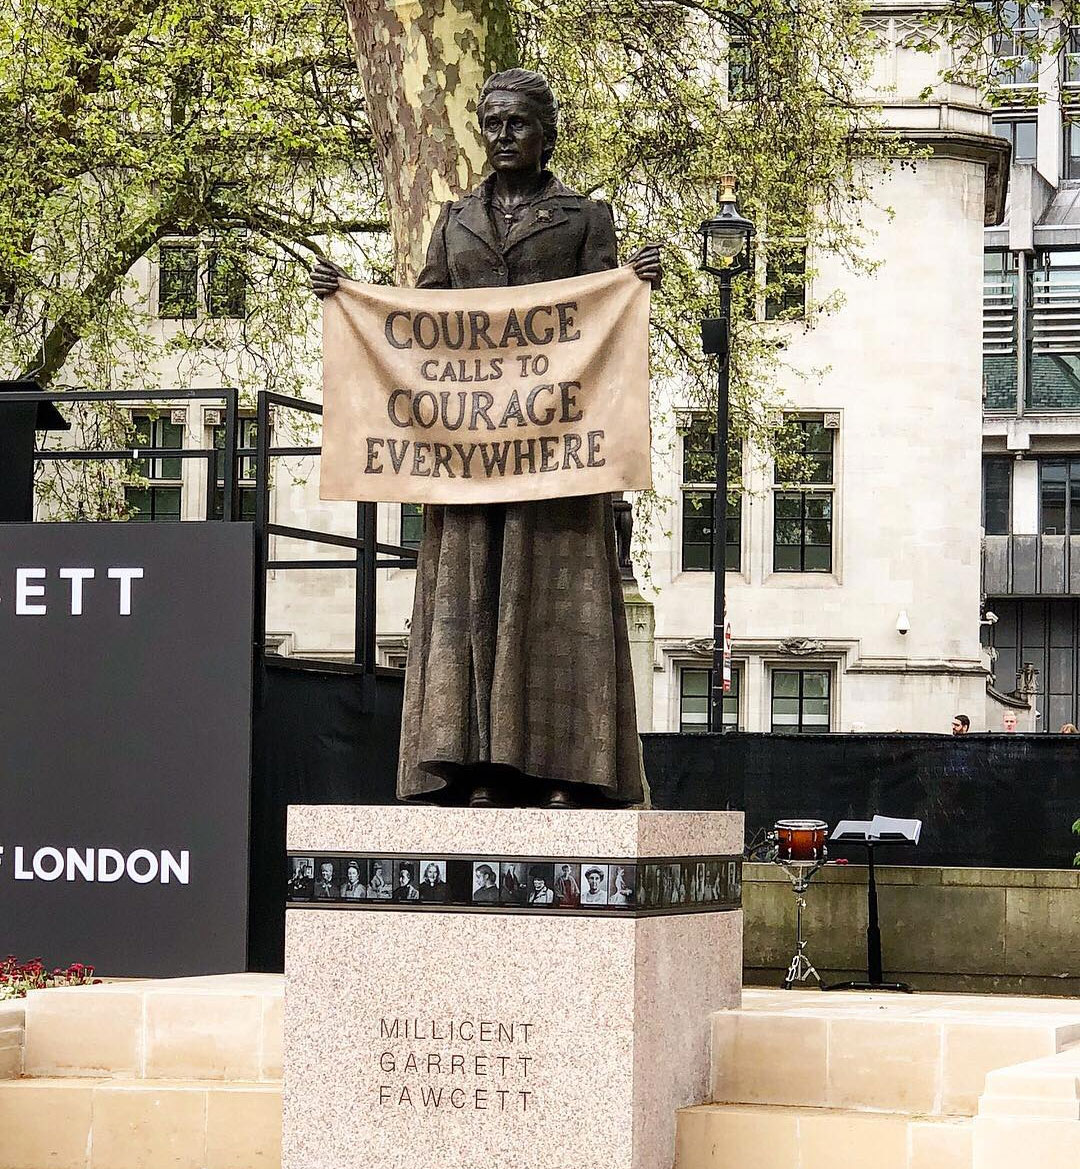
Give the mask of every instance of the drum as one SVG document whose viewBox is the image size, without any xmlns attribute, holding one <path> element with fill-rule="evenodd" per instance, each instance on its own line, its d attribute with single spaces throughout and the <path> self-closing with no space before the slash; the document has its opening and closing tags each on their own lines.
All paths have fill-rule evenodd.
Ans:
<svg viewBox="0 0 1080 1169">
<path fill-rule="evenodd" d="M 819 820 L 803 819 L 777 821 L 774 828 L 777 837 L 779 861 L 804 862 L 816 862 L 826 859 L 826 840 L 828 829 L 827 823 Z"/>
</svg>

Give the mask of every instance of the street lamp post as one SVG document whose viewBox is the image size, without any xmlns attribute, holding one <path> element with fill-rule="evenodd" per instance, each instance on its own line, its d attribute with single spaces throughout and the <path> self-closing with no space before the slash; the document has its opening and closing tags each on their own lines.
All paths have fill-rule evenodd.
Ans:
<svg viewBox="0 0 1080 1169">
<path fill-rule="evenodd" d="M 730 174 L 720 179 L 718 215 L 701 223 L 701 269 L 716 277 L 720 285 L 720 316 L 701 320 L 703 352 L 718 356 L 718 392 L 715 445 L 715 486 L 713 507 L 714 639 L 712 680 L 710 698 L 710 730 L 722 732 L 723 716 L 726 609 L 725 577 L 726 516 L 728 488 L 728 404 L 729 394 L 731 283 L 732 277 L 747 270 L 750 263 L 750 242 L 755 230 L 752 223 L 739 215 L 736 204 L 736 179 Z"/>
</svg>

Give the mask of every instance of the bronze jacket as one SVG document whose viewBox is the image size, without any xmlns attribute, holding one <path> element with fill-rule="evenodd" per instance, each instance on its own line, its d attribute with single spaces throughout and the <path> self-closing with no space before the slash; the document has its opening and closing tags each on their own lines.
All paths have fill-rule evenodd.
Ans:
<svg viewBox="0 0 1080 1169">
<path fill-rule="evenodd" d="M 612 269 L 617 266 L 616 242 L 610 205 L 572 192 L 551 175 L 543 194 L 527 208 L 503 242 L 499 239 L 490 219 L 491 176 L 460 200 L 444 204 L 429 243 L 426 264 L 417 281 L 418 288 L 464 288 L 512 286 L 548 281 Z"/>
</svg>

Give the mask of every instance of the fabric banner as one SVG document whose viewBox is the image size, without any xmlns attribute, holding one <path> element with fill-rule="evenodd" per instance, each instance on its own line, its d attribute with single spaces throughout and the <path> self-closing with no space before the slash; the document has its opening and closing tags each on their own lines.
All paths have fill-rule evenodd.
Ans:
<svg viewBox="0 0 1080 1169">
<path fill-rule="evenodd" d="M 453 290 L 415 290 L 342 281 L 337 292 L 324 300 L 324 404 L 320 494 L 322 499 L 460 504 L 507 502 L 610 492 L 651 487 L 648 354 L 650 288 L 627 267 L 569 279 L 523 286 Z"/>
</svg>

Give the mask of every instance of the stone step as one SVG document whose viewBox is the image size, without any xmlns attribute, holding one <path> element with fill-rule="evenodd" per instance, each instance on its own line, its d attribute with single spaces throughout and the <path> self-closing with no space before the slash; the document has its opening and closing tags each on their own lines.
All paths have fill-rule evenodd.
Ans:
<svg viewBox="0 0 1080 1169">
<path fill-rule="evenodd" d="M 0 1079 L 16 1077 L 22 1074 L 23 1066 L 24 1027 L 25 1007 L 22 998 L 0 1002 Z"/>
<path fill-rule="evenodd" d="M 745 989 L 741 1008 L 713 1015 L 712 1100 L 718 1103 L 780 1105 L 969 1117 L 975 1115 L 988 1072 L 1052 1055 L 1080 1040 L 1080 1005 L 1071 1000 L 1029 999 L 995 996 L 855 994 Z"/>
<path fill-rule="evenodd" d="M 67 1077 L 0 1080 L 0 1169 L 227 1169 L 280 1169 L 281 1085 L 262 1083 L 209 1083 L 204 1080 L 128 1081 Z"/>
<path fill-rule="evenodd" d="M 257 1082 L 280 1082 L 283 1027 L 283 980 L 280 975 L 238 974 L 192 978 L 124 981 L 77 987 L 56 987 L 30 993 L 25 1000 L 25 1036 L 22 1065 L 23 1075 L 37 1077 L 102 1077 L 137 1080 L 170 1079 Z"/>
<path fill-rule="evenodd" d="M 972 1122 L 969 1118 L 931 1118 L 892 1113 L 858 1112 L 854 1110 L 760 1105 L 703 1105 L 682 1110 L 678 1115 L 676 1169 L 793 1169 L 972 1169 Z"/>
</svg>

